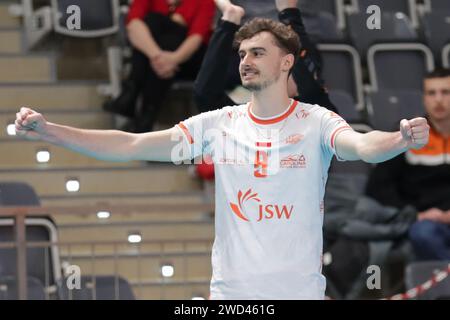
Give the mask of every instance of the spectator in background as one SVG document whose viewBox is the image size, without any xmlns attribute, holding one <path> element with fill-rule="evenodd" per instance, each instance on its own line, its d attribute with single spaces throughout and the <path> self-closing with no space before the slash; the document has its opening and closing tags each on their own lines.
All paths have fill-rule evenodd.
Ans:
<svg viewBox="0 0 450 320">
<path fill-rule="evenodd" d="M 385 205 L 401 208 L 409 204 L 414 205 L 419 212 L 416 221 L 410 229 L 409 236 L 418 260 L 450 260 L 450 70 L 442 69 L 437 69 L 426 76 L 424 80 L 424 104 L 427 117 L 431 127 L 429 142 L 425 147 L 419 150 L 411 150 L 391 160 L 377 166 L 370 177 L 367 188 L 367 194 Z"/>
<path fill-rule="evenodd" d="M 164 98 L 174 80 L 179 78 L 188 79 L 194 79 L 201 64 L 206 47 L 210 37 L 215 11 L 213 0 L 134 0 L 130 7 L 127 19 L 127 28 L 129 39 L 133 47 L 132 68 L 128 81 L 124 81 L 121 95 L 116 99 L 105 104 L 103 109 L 135 119 L 129 131 L 140 132 L 151 131 Z M 142 94 L 142 109 L 137 108 L 136 103 L 139 94 Z"/>
</svg>

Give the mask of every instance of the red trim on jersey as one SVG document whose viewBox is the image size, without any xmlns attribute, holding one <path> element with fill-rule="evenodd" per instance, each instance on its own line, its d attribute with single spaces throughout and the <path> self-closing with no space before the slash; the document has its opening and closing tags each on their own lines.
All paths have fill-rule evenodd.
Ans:
<svg viewBox="0 0 450 320">
<path fill-rule="evenodd" d="M 352 129 L 351 127 L 347 125 L 347 126 L 337 128 L 333 133 L 331 137 L 331 147 L 334 148 L 334 144 L 336 136 L 339 132 L 346 130 L 348 130 Z"/>
<path fill-rule="evenodd" d="M 259 147 L 271 147 L 271 142 L 256 142 L 256 146 Z"/>
<path fill-rule="evenodd" d="M 287 111 L 281 115 L 275 118 L 271 119 L 261 119 L 257 118 L 252 114 L 251 109 L 251 103 L 249 103 L 248 108 L 248 112 L 249 116 L 252 120 L 258 124 L 268 125 L 269 124 L 274 124 L 283 120 L 287 118 L 295 109 L 298 103 L 298 101 L 294 100 L 293 101 Z"/>
<path fill-rule="evenodd" d="M 194 141 L 189 131 L 185 125 L 181 122 L 178 125 L 182 130 L 186 136 L 190 144 L 193 144 L 194 142 Z"/>
</svg>

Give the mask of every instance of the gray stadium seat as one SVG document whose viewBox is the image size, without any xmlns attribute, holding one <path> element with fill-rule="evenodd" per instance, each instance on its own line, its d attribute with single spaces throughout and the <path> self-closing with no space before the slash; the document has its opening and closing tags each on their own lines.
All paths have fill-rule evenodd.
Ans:
<svg viewBox="0 0 450 320">
<path fill-rule="evenodd" d="M 18 294 L 16 277 L 12 276 L 2 276 L 0 279 L 0 300 L 14 300 L 18 299 Z M 45 292 L 45 288 L 40 280 L 32 277 L 27 277 L 27 300 L 45 300 L 46 296 Z"/>
<path fill-rule="evenodd" d="M 340 44 L 322 44 L 317 47 L 321 53 L 323 62 L 322 75 L 329 90 L 338 90 L 346 92 L 351 95 L 359 110 L 363 109 L 363 93 L 362 76 L 360 56 L 354 48 L 348 45 Z"/>
<path fill-rule="evenodd" d="M 449 68 L 450 68 L 450 44 L 449 44 L 445 46 L 442 51 L 442 63 L 444 67 Z"/>
<path fill-rule="evenodd" d="M 450 11 L 446 13 L 444 12 L 435 12 L 425 13 L 423 17 L 423 26 L 425 38 L 428 45 L 432 50 L 435 58 L 440 59 L 442 50 L 444 46 L 450 43 L 450 31 L 444 33 L 443 30 L 450 30 Z M 449 4 L 450 7 L 450 1 Z"/>
<path fill-rule="evenodd" d="M 123 278 L 119 276 L 115 277 L 114 275 L 98 275 L 92 276 L 86 275 L 81 277 L 81 289 L 73 289 L 69 290 L 64 282 L 62 285 L 63 299 L 68 300 L 135 300 L 135 296 L 129 283 Z"/>
<path fill-rule="evenodd" d="M 373 92 L 374 91 L 385 89 L 400 90 L 422 90 L 422 80 L 425 74 L 434 69 L 434 61 L 432 53 L 430 49 L 422 44 L 417 43 L 415 44 L 379 44 L 371 46 L 368 52 L 367 59 L 370 81 Z"/>
<path fill-rule="evenodd" d="M 332 103 L 336 106 L 339 111 L 339 114 L 348 122 L 360 122 L 362 121 L 360 113 L 357 109 L 355 101 L 352 96 L 348 93 L 344 91 L 338 90 L 329 90 L 329 96 Z"/>
<path fill-rule="evenodd" d="M 331 14 L 327 12 L 319 12 L 313 13 L 303 12 L 302 15 L 303 21 L 308 34 L 312 40 L 317 43 L 324 43 L 343 42 L 344 36 L 341 30 L 337 26 L 336 18 Z"/>
<path fill-rule="evenodd" d="M 450 13 L 450 2 L 447 0 L 424 0 L 424 3 L 427 11 L 430 12 L 445 12 Z"/>
<path fill-rule="evenodd" d="M 414 27 L 417 26 L 417 11 L 416 4 L 415 0 L 393 0 L 395 1 L 389 0 L 352 0 L 351 2 L 353 7 L 360 12 L 366 12 L 367 8 L 372 5 L 376 5 L 380 7 L 381 12 L 390 12 L 392 13 L 401 12 L 408 16 L 413 24 Z"/>
<path fill-rule="evenodd" d="M 423 116 L 425 112 L 423 104 L 422 91 L 417 91 L 383 90 L 369 94 L 369 101 L 368 105 L 369 117 L 369 122 L 374 129 L 388 131 L 398 130 L 399 124 L 400 121 L 405 118 L 410 118 L 419 116 Z"/>
<path fill-rule="evenodd" d="M 59 33 L 71 36 L 82 37 L 97 37 L 109 35 L 116 33 L 119 29 L 119 0 L 97 0 L 93 1 L 89 0 L 52 0 L 52 7 L 54 27 L 56 32 Z M 71 15 L 71 13 L 67 13 L 67 7 L 74 5 L 79 6 L 81 13 L 81 30 L 69 30 L 67 26 L 68 19 Z"/>
<path fill-rule="evenodd" d="M 50 248 L 46 247 L 32 247 L 27 248 L 27 275 L 33 277 L 42 282 L 46 288 L 47 292 L 52 293 L 56 292 L 56 285 L 61 277 L 61 272 L 58 249 L 54 246 Z M 40 201 L 33 189 L 28 185 L 24 183 L 6 182 L 0 183 L 0 206 L 40 206 Z M 41 217 L 26 218 L 26 236 L 27 242 L 31 242 L 52 241 L 56 242 L 58 238 L 56 228 L 52 220 L 47 216 L 39 216 Z M 0 276 L 7 276 L 16 274 L 16 248 L 0 248 Z M 0 242 L 15 242 L 14 223 L 12 218 L 2 218 L 0 221 Z"/>
<path fill-rule="evenodd" d="M 337 27 L 344 30 L 345 25 L 344 0 L 317 0 L 313 1 L 307 0 L 299 0 L 299 8 L 304 12 L 325 12 L 330 14 L 334 16 L 336 20 Z"/>
<path fill-rule="evenodd" d="M 434 275 L 438 272 L 442 270 L 446 270 L 450 262 L 450 261 L 425 261 L 421 262 L 415 262 L 407 265 L 405 272 L 405 283 L 408 290 L 422 284 L 430 279 Z M 450 299 L 450 277 L 447 278 L 422 294 L 417 297 L 417 299 L 422 300 L 427 300 Z"/>
<path fill-rule="evenodd" d="M 401 43 L 417 42 L 418 38 L 417 34 L 408 17 L 402 13 L 394 13 L 381 11 L 381 29 L 376 29 L 372 30 L 367 28 L 367 21 L 368 15 L 364 12 L 351 14 L 348 18 L 348 27 L 350 39 L 360 54 L 364 57 L 369 47 L 374 44 L 381 43 L 403 42 Z"/>
</svg>

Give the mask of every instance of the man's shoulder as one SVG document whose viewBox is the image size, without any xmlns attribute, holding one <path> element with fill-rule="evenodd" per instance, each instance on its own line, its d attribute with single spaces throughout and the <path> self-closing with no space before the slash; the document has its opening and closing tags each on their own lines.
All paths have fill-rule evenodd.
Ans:
<svg viewBox="0 0 450 320">
<path fill-rule="evenodd" d="M 339 115 L 332 111 L 328 109 L 317 104 L 311 104 L 298 101 L 298 106 L 297 104 L 296 112 L 300 112 L 304 118 L 306 113 L 309 117 L 311 114 L 311 118 L 320 119 L 324 116 L 334 117 Z"/>
</svg>

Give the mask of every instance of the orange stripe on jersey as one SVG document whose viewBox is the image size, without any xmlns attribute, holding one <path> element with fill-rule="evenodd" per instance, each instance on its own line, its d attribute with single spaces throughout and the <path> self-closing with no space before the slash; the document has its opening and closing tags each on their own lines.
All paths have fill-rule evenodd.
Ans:
<svg viewBox="0 0 450 320">
<path fill-rule="evenodd" d="M 415 155 L 440 156 L 446 153 L 450 153 L 450 137 L 447 138 L 445 143 L 445 139 L 441 136 L 432 128 L 430 128 L 430 134 L 428 143 L 424 147 L 420 149 L 410 149 L 409 152 Z"/>
<path fill-rule="evenodd" d="M 259 119 L 254 116 L 251 111 L 251 103 L 249 103 L 248 110 L 249 117 L 255 122 L 258 124 L 268 125 L 270 124 L 274 124 L 283 120 L 287 118 L 295 109 L 298 103 L 298 101 L 294 100 L 293 101 L 291 105 L 286 112 L 276 118 L 264 120 L 266 119 Z"/>
<path fill-rule="evenodd" d="M 256 146 L 259 147 L 271 147 L 271 142 L 256 142 Z"/>
<path fill-rule="evenodd" d="M 178 125 L 182 130 L 186 136 L 190 144 L 193 144 L 194 142 L 194 141 L 189 131 L 185 125 L 181 122 Z"/>
<path fill-rule="evenodd" d="M 349 130 L 352 128 L 348 125 L 346 126 L 337 128 L 333 133 L 331 137 L 331 147 L 334 148 L 335 139 L 337 134 L 340 132 L 344 131 L 345 130 Z"/>
</svg>

